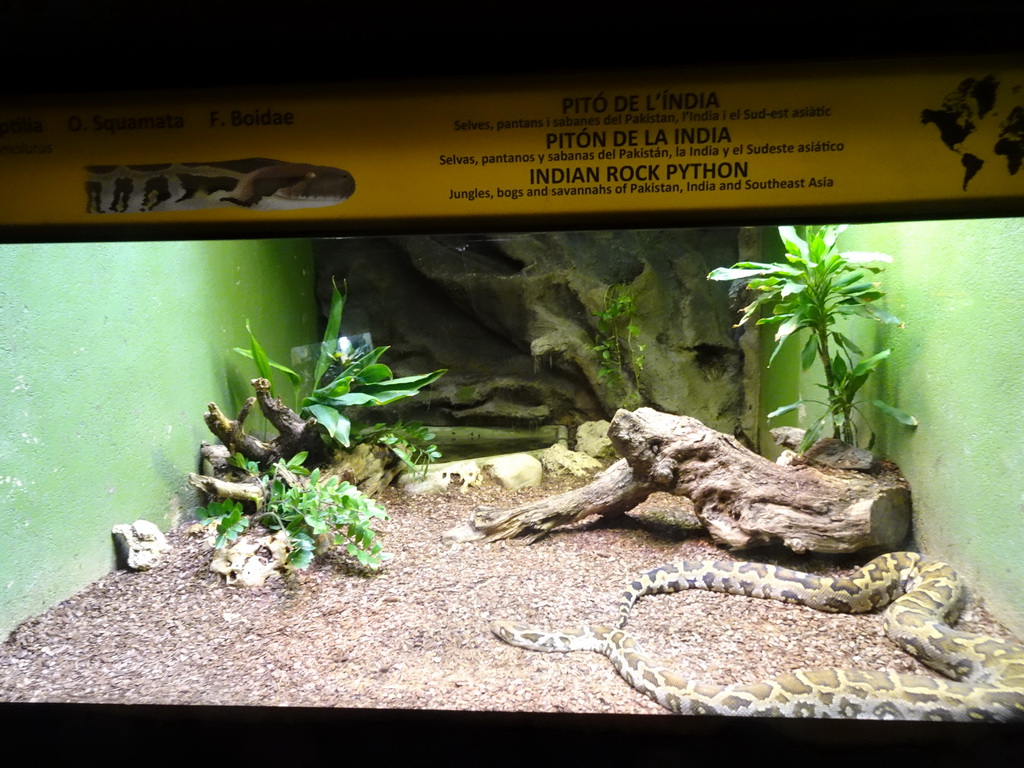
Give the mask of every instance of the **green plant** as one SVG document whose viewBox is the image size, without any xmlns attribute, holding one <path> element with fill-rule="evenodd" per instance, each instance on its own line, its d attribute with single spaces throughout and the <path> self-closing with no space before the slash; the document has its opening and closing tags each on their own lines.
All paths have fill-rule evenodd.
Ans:
<svg viewBox="0 0 1024 768">
<path fill-rule="evenodd" d="M 270 381 L 270 393 L 276 397 L 277 393 L 275 388 L 273 370 L 278 370 L 284 373 L 292 383 L 294 393 L 302 381 L 300 375 L 293 370 L 283 365 L 269 359 L 265 351 L 256 339 L 251 329 L 250 323 L 247 318 L 245 326 L 250 338 L 250 349 L 235 347 L 234 351 L 254 361 L 260 376 Z"/>
<path fill-rule="evenodd" d="M 638 343 L 639 328 L 633 321 L 636 310 L 635 299 L 629 286 L 622 283 L 609 286 L 604 296 L 604 307 L 601 311 L 593 313 L 597 320 L 597 332 L 591 349 L 598 356 L 600 363 L 598 378 L 616 386 L 624 386 L 626 381 L 625 371 L 631 376 L 631 386 L 626 398 L 626 404 L 639 404 L 639 377 L 643 368 L 645 345 Z"/>
<path fill-rule="evenodd" d="M 244 515 L 243 505 L 237 501 L 228 499 L 211 502 L 207 507 L 198 507 L 196 511 L 198 520 L 205 525 L 216 523 L 216 536 L 214 546 L 219 549 L 225 546 L 228 541 L 234 541 L 248 526 L 250 522 L 249 518 Z"/>
<path fill-rule="evenodd" d="M 436 436 L 419 422 L 404 423 L 400 420 L 393 424 L 379 423 L 372 426 L 358 426 L 355 442 L 380 444 L 388 446 L 402 462 L 410 468 L 425 474 L 430 463 L 441 458 L 441 454 L 432 442 Z"/>
<path fill-rule="evenodd" d="M 870 375 L 892 352 L 887 349 L 865 358 L 856 344 L 835 326 L 841 318 L 858 316 L 889 324 L 900 324 L 899 319 L 875 304 L 885 295 L 873 279 L 893 259 L 884 253 L 840 252 L 836 247 L 837 236 L 846 229 L 846 225 L 826 225 L 821 227 L 805 226 L 803 238 L 790 226 L 779 227 L 779 233 L 787 251 L 785 263 L 740 262 L 729 268 L 714 269 L 708 276 L 713 280 L 748 279 L 747 287 L 758 295 L 745 309 L 738 326 L 744 324 L 763 307 L 772 309 L 772 314 L 758 319 L 756 325 L 777 325 L 774 348 L 769 360 L 769 366 L 786 340 L 800 330 L 806 329 L 810 332 L 801 354 L 801 367 L 807 371 L 817 358 L 823 366 L 827 401 L 803 399 L 777 409 L 767 416 L 773 418 L 792 411 L 808 403 L 822 404 L 827 409 L 806 431 L 800 447 L 802 453 L 820 437 L 829 421 L 833 424 L 833 436 L 852 444 L 857 443 L 853 412 L 860 413 L 855 398 Z M 876 399 L 869 401 L 880 411 L 904 424 L 917 425 L 915 417 Z"/>
<path fill-rule="evenodd" d="M 299 402 L 299 414 L 304 418 L 314 418 L 326 440 L 346 447 L 387 432 L 373 428 L 355 430 L 353 439 L 353 424 L 343 411 L 350 407 L 383 405 L 418 394 L 421 389 L 439 379 L 447 370 L 443 369 L 426 374 L 395 378 L 390 368 L 378 361 L 388 347 L 378 347 L 367 353 L 352 355 L 352 346 L 338 342 L 345 297 L 334 284 L 328 322 L 315 366 L 312 392 Z M 426 431 L 406 430 L 406 440 L 396 439 L 392 446 L 403 462 L 409 455 L 426 462 L 439 457 L 435 446 L 418 441 L 433 439 Z M 246 327 L 250 334 L 250 349 L 234 348 L 237 352 L 255 361 L 260 375 L 273 383 L 273 370 L 284 372 L 296 387 L 301 379 L 298 374 L 285 366 L 270 360 L 253 335 L 247 322 Z M 399 451 L 405 446 L 405 456 Z"/>
<path fill-rule="evenodd" d="M 298 569 L 305 569 L 322 546 L 345 546 L 346 552 L 368 568 L 375 569 L 391 555 L 383 552 L 372 526 L 373 520 L 388 520 L 385 508 L 350 484 L 333 477 L 321 480 L 319 468 L 311 472 L 302 466 L 307 454 L 301 452 L 287 462 L 279 461 L 267 473 L 261 474 L 257 465 L 236 453 L 230 462 L 257 478 L 264 489 L 266 500 L 257 506 L 254 514 L 257 521 L 272 531 L 284 530 L 289 538 L 288 566 Z M 248 527 L 250 519 L 244 515 L 243 505 L 234 500 L 222 500 L 197 509 L 199 520 L 205 524 L 217 524 L 214 546 L 219 549 L 235 539 Z"/>
</svg>

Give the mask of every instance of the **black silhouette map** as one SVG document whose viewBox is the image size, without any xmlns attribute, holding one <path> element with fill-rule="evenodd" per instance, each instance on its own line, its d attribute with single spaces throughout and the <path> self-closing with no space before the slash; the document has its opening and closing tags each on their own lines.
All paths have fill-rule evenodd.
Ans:
<svg viewBox="0 0 1024 768">
<path fill-rule="evenodd" d="M 1020 100 L 1023 95 L 1018 87 L 1000 90 L 1001 86 L 995 76 L 989 75 L 981 79 L 969 78 L 962 81 L 956 89 L 947 95 L 939 109 L 923 109 L 920 120 L 924 124 L 933 124 L 938 128 L 942 142 L 952 151 L 960 155 L 964 171 L 963 188 L 966 192 L 968 184 L 987 162 L 1005 164 L 1009 175 L 1016 175 L 1024 162 L 1024 107 Z M 1015 97 L 1019 101 L 1000 119 L 1004 113 L 1005 101 Z M 1000 97 L 1004 103 L 999 105 Z"/>
</svg>

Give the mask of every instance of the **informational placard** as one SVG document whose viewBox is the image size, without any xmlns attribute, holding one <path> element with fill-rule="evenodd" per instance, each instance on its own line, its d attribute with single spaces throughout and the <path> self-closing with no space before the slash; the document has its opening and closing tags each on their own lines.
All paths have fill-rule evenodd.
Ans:
<svg viewBox="0 0 1024 768">
<path fill-rule="evenodd" d="M 610 216 L 652 216 L 699 222 L 799 212 L 806 216 L 917 206 L 924 211 L 1013 210 L 1024 198 L 1024 67 L 997 60 L 732 69 L 543 79 L 278 90 L 81 96 L 0 104 L 0 228 L 52 226 L 158 228 L 201 225 L 298 224 L 311 231 L 350 231 L 477 221 L 569 220 L 599 222 Z"/>
</svg>

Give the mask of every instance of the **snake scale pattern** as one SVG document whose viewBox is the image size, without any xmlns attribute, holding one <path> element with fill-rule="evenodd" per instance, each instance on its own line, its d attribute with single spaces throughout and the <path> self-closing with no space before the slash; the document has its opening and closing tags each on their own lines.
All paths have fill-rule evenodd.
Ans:
<svg viewBox="0 0 1024 768">
<path fill-rule="evenodd" d="M 490 628 L 501 640 L 519 647 L 545 652 L 594 651 L 609 657 L 618 673 L 634 687 L 668 709 L 679 714 L 910 720 L 989 721 L 1024 721 L 1024 647 L 1001 639 L 952 629 L 964 601 L 957 573 L 947 564 L 908 551 L 882 555 L 846 577 L 823 577 L 761 563 L 718 561 L 682 561 L 651 570 L 629 584 L 622 597 L 615 625 L 548 631 L 506 621 L 496 622 Z M 644 654 L 634 638 L 623 630 L 635 601 L 646 594 L 674 592 L 687 589 L 698 589 L 796 603 L 830 613 L 866 613 L 888 606 L 884 616 L 885 633 L 894 643 L 946 678 L 879 671 L 833 669 L 800 670 L 748 684 L 716 685 L 692 681 L 660 665 Z"/>
<path fill-rule="evenodd" d="M 336 205 L 348 199 L 356 191 L 352 174 L 342 169 L 263 158 L 247 158 L 209 163 L 168 163 L 144 165 L 90 166 L 86 168 L 88 175 L 85 187 L 88 213 L 140 213 L 196 210 L 222 207 L 264 211 L 300 209 Z"/>
</svg>

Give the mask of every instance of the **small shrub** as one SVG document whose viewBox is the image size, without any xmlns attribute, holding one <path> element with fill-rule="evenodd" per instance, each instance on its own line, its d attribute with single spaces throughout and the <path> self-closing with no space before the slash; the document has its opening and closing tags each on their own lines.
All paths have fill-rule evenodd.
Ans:
<svg viewBox="0 0 1024 768">
<path fill-rule="evenodd" d="M 388 348 L 381 346 L 363 354 L 352 354 L 351 346 L 338 343 L 345 296 L 334 284 L 330 314 L 315 367 L 312 392 L 300 400 L 298 413 L 304 418 L 314 418 L 325 440 L 347 448 L 359 442 L 380 442 L 390 446 L 404 462 L 411 458 L 414 462 L 427 464 L 440 456 L 435 446 L 428 443 L 434 436 L 418 425 L 396 425 L 388 429 L 354 426 L 344 410 L 351 407 L 384 405 L 415 395 L 447 372 L 443 369 L 426 374 L 395 378 L 390 368 L 378 361 Z M 284 373 L 296 387 L 302 378 L 294 371 L 269 359 L 255 338 L 247 321 L 246 327 L 250 335 L 250 349 L 235 348 L 236 352 L 254 360 L 260 376 L 270 381 L 273 395 L 274 370 Z"/>
<path fill-rule="evenodd" d="M 786 340 L 803 329 L 810 331 L 801 355 L 802 369 L 808 370 L 817 358 L 823 365 L 827 401 L 802 399 L 775 410 L 767 416 L 773 418 L 812 402 L 824 405 L 826 411 L 807 428 L 800 449 L 801 453 L 815 443 L 830 421 L 833 426 L 833 436 L 856 445 L 856 428 L 852 414 L 859 412 L 856 397 L 870 375 L 892 352 L 887 349 L 865 358 L 858 346 L 835 326 L 843 317 L 858 316 L 889 324 L 900 324 L 899 319 L 876 304 L 885 295 L 874 279 L 893 258 L 883 253 L 841 252 L 836 248 L 836 239 L 846 225 L 806 226 L 802 238 L 791 225 L 778 228 L 787 251 L 785 263 L 744 262 L 712 271 L 708 277 L 713 280 L 748 280 L 747 287 L 758 297 L 745 308 L 738 326 L 744 324 L 763 308 L 771 308 L 771 314 L 758 319 L 756 325 L 778 325 L 769 366 Z M 877 399 L 869 402 L 882 412 L 906 425 L 917 425 L 915 417 Z"/>
<path fill-rule="evenodd" d="M 198 520 L 205 525 L 216 523 L 216 535 L 214 547 L 218 549 L 223 548 L 230 541 L 234 541 L 249 526 L 250 520 L 244 515 L 243 506 L 240 502 L 228 499 L 211 502 L 207 507 L 198 507 L 196 511 Z"/>
<path fill-rule="evenodd" d="M 645 345 L 638 343 L 639 327 L 632 321 L 636 311 L 635 299 L 629 286 L 623 283 L 609 286 L 606 292 L 603 310 L 592 314 L 597 318 L 597 332 L 591 349 L 598 356 L 600 363 L 598 378 L 617 388 L 627 389 L 623 405 L 633 407 L 640 404 L 639 377 L 643 369 Z"/>
<path fill-rule="evenodd" d="M 265 491 L 266 500 L 252 513 L 255 520 L 272 531 L 284 530 L 289 538 L 288 566 L 298 569 L 306 569 L 322 546 L 344 546 L 347 553 L 365 567 L 376 569 L 391 556 L 383 551 L 372 525 L 375 520 L 388 520 L 383 506 L 366 496 L 354 486 L 335 477 L 321 480 L 319 468 L 310 472 L 301 465 L 307 456 L 303 452 L 287 462 L 280 461 L 261 476 L 256 465 L 238 454 L 233 457 L 232 463 L 257 477 Z M 248 527 L 251 519 L 244 514 L 243 504 L 233 500 L 221 500 L 197 510 L 199 520 L 205 524 L 217 524 L 214 548 L 222 548 Z"/>
</svg>

